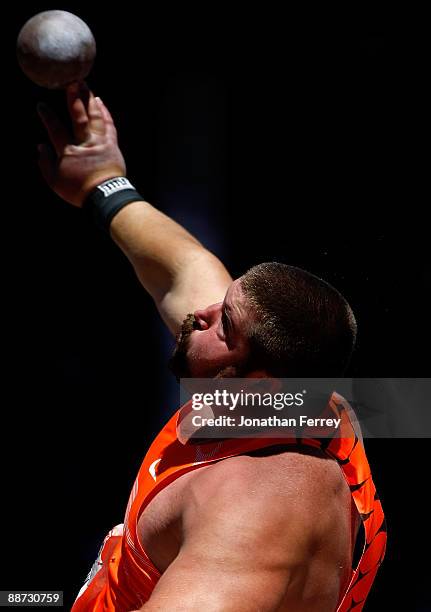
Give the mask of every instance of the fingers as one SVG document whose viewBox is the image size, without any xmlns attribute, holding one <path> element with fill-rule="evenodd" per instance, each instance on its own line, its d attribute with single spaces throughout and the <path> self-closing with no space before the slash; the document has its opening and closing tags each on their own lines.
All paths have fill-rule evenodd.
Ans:
<svg viewBox="0 0 431 612">
<path fill-rule="evenodd" d="M 39 103 L 37 107 L 38 113 L 48 133 L 49 138 L 56 152 L 57 156 L 61 156 L 65 148 L 70 141 L 70 137 L 66 128 L 55 113 L 44 103 Z"/>
<path fill-rule="evenodd" d="M 75 82 L 68 86 L 66 91 L 68 111 L 71 117 L 75 141 L 78 144 L 85 142 L 90 138 L 90 122 L 87 110 L 89 93 L 88 89 L 84 83 Z"/>
<path fill-rule="evenodd" d="M 93 94 L 88 88 L 85 82 L 77 82 L 70 85 L 67 89 L 67 102 L 69 111 L 72 121 L 76 144 L 84 143 L 91 139 L 91 135 L 104 135 L 106 130 L 103 116 L 100 107 Z"/>
<path fill-rule="evenodd" d="M 90 128 L 91 132 L 102 135 L 106 134 L 106 129 L 105 122 L 101 107 L 94 95 L 90 92 L 89 100 L 88 105 L 88 113 L 90 124 Z"/>
<path fill-rule="evenodd" d="M 106 132 L 107 137 L 112 141 L 116 142 L 117 134 L 114 122 L 110 113 L 106 106 L 104 104 L 100 97 L 95 98 L 95 99 L 98 106 L 102 115 L 105 126 Z"/>
<path fill-rule="evenodd" d="M 92 92 L 90 92 L 85 82 L 75 82 L 68 86 L 66 90 L 68 108 L 72 121 L 74 141 L 77 145 L 87 143 L 95 135 L 107 136 L 110 141 L 116 143 L 116 130 L 112 117 L 100 98 L 95 98 Z M 58 156 L 62 155 L 65 147 L 73 141 L 67 129 L 52 110 L 42 102 L 38 106 L 38 111 L 48 133 L 51 142 Z"/>
</svg>

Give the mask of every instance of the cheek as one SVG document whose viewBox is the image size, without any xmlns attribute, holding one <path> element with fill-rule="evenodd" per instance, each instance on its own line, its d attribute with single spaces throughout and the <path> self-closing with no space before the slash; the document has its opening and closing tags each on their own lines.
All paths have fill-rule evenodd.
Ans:
<svg viewBox="0 0 431 612">
<path fill-rule="evenodd" d="M 191 336 L 189 345 L 190 349 L 189 353 L 191 357 L 201 359 L 206 361 L 210 360 L 223 359 L 229 352 L 228 348 L 225 342 L 218 337 L 215 331 L 211 329 L 207 331 L 197 332 L 195 336 Z"/>
</svg>

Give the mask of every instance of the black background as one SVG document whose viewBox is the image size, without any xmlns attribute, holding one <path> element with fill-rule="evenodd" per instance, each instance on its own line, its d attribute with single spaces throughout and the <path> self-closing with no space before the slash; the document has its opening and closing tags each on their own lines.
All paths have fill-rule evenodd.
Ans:
<svg viewBox="0 0 431 612">
<path fill-rule="evenodd" d="M 75 12 L 91 26 L 98 44 L 98 57 L 88 82 L 109 107 L 115 119 L 130 177 L 146 198 L 182 222 L 223 259 L 235 278 L 260 261 L 277 260 L 301 266 L 333 283 L 351 302 L 359 323 L 358 345 L 348 375 L 406 377 L 428 376 L 427 225 L 428 190 L 423 190 L 425 173 L 425 66 L 419 16 L 413 25 L 370 12 L 340 25 L 328 15 L 283 16 L 260 9 L 235 16 L 219 7 L 138 7 L 126 2 L 114 8 L 91 8 L 72 3 L 54 7 Z M 121 521 L 131 486 L 152 436 L 175 408 L 175 389 L 165 365 L 170 343 L 153 306 L 121 252 L 81 214 L 51 193 L 38 174 L 36 145 L 45 138 L 34 107 L 41 99 L 61 109 L 63 95 L 39 89 L 24 77 L 15 60 L 15 39 L 26 19 L 53 6 L 36 4 L 10 6 L 4 25 L 6 67 L 4 74 L 2 243 L 3 249 L 3 379 L 4 391 L 2 439 L 2 589 L 62 589 L 69 607 L 87 572 L 108 529 Z M 366 448 L 387 517 L 389 542 L 387 556 L 364 609 L 431 610 L 425 584 L 427 541 L 427 440 L 369 440 Z"/>
</svg>

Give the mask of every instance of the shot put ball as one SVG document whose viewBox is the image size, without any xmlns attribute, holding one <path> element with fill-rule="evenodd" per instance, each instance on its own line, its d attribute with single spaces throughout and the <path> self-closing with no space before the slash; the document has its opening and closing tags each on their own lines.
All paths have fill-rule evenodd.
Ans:
<svg viewBox="0 0 431 612">
<path fill-rule="evenodd" d="M 26 76 L 39 86 L 51 89 L 58 89 L 63 88 L 72 82 L 81 80 L 86 78 L 90 71 L 96 55 L 96 45 L 94 37 L 86 23 L 74 14 L 59 10 L 51 10 L 36 14 L 25 23 L 18 36 L 17 43 L 17 55 L 19 64 Z"/>
</svg>

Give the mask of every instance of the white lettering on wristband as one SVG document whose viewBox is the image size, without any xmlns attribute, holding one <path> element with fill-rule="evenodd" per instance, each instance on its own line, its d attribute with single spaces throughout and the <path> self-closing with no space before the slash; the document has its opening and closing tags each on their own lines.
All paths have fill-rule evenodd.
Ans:
<svg viewBox="0 0 431 612">
<path fill-rule="evenodd" d="M 134 190 L 134 188 L 127 178 L 123 177 L 119 177 L 117 178 L 108 180 L 97 187 L 97 189 L 103 193 L 105 198 L 114 194 L 122 190 L 130 189 Z"/>
</svg>

